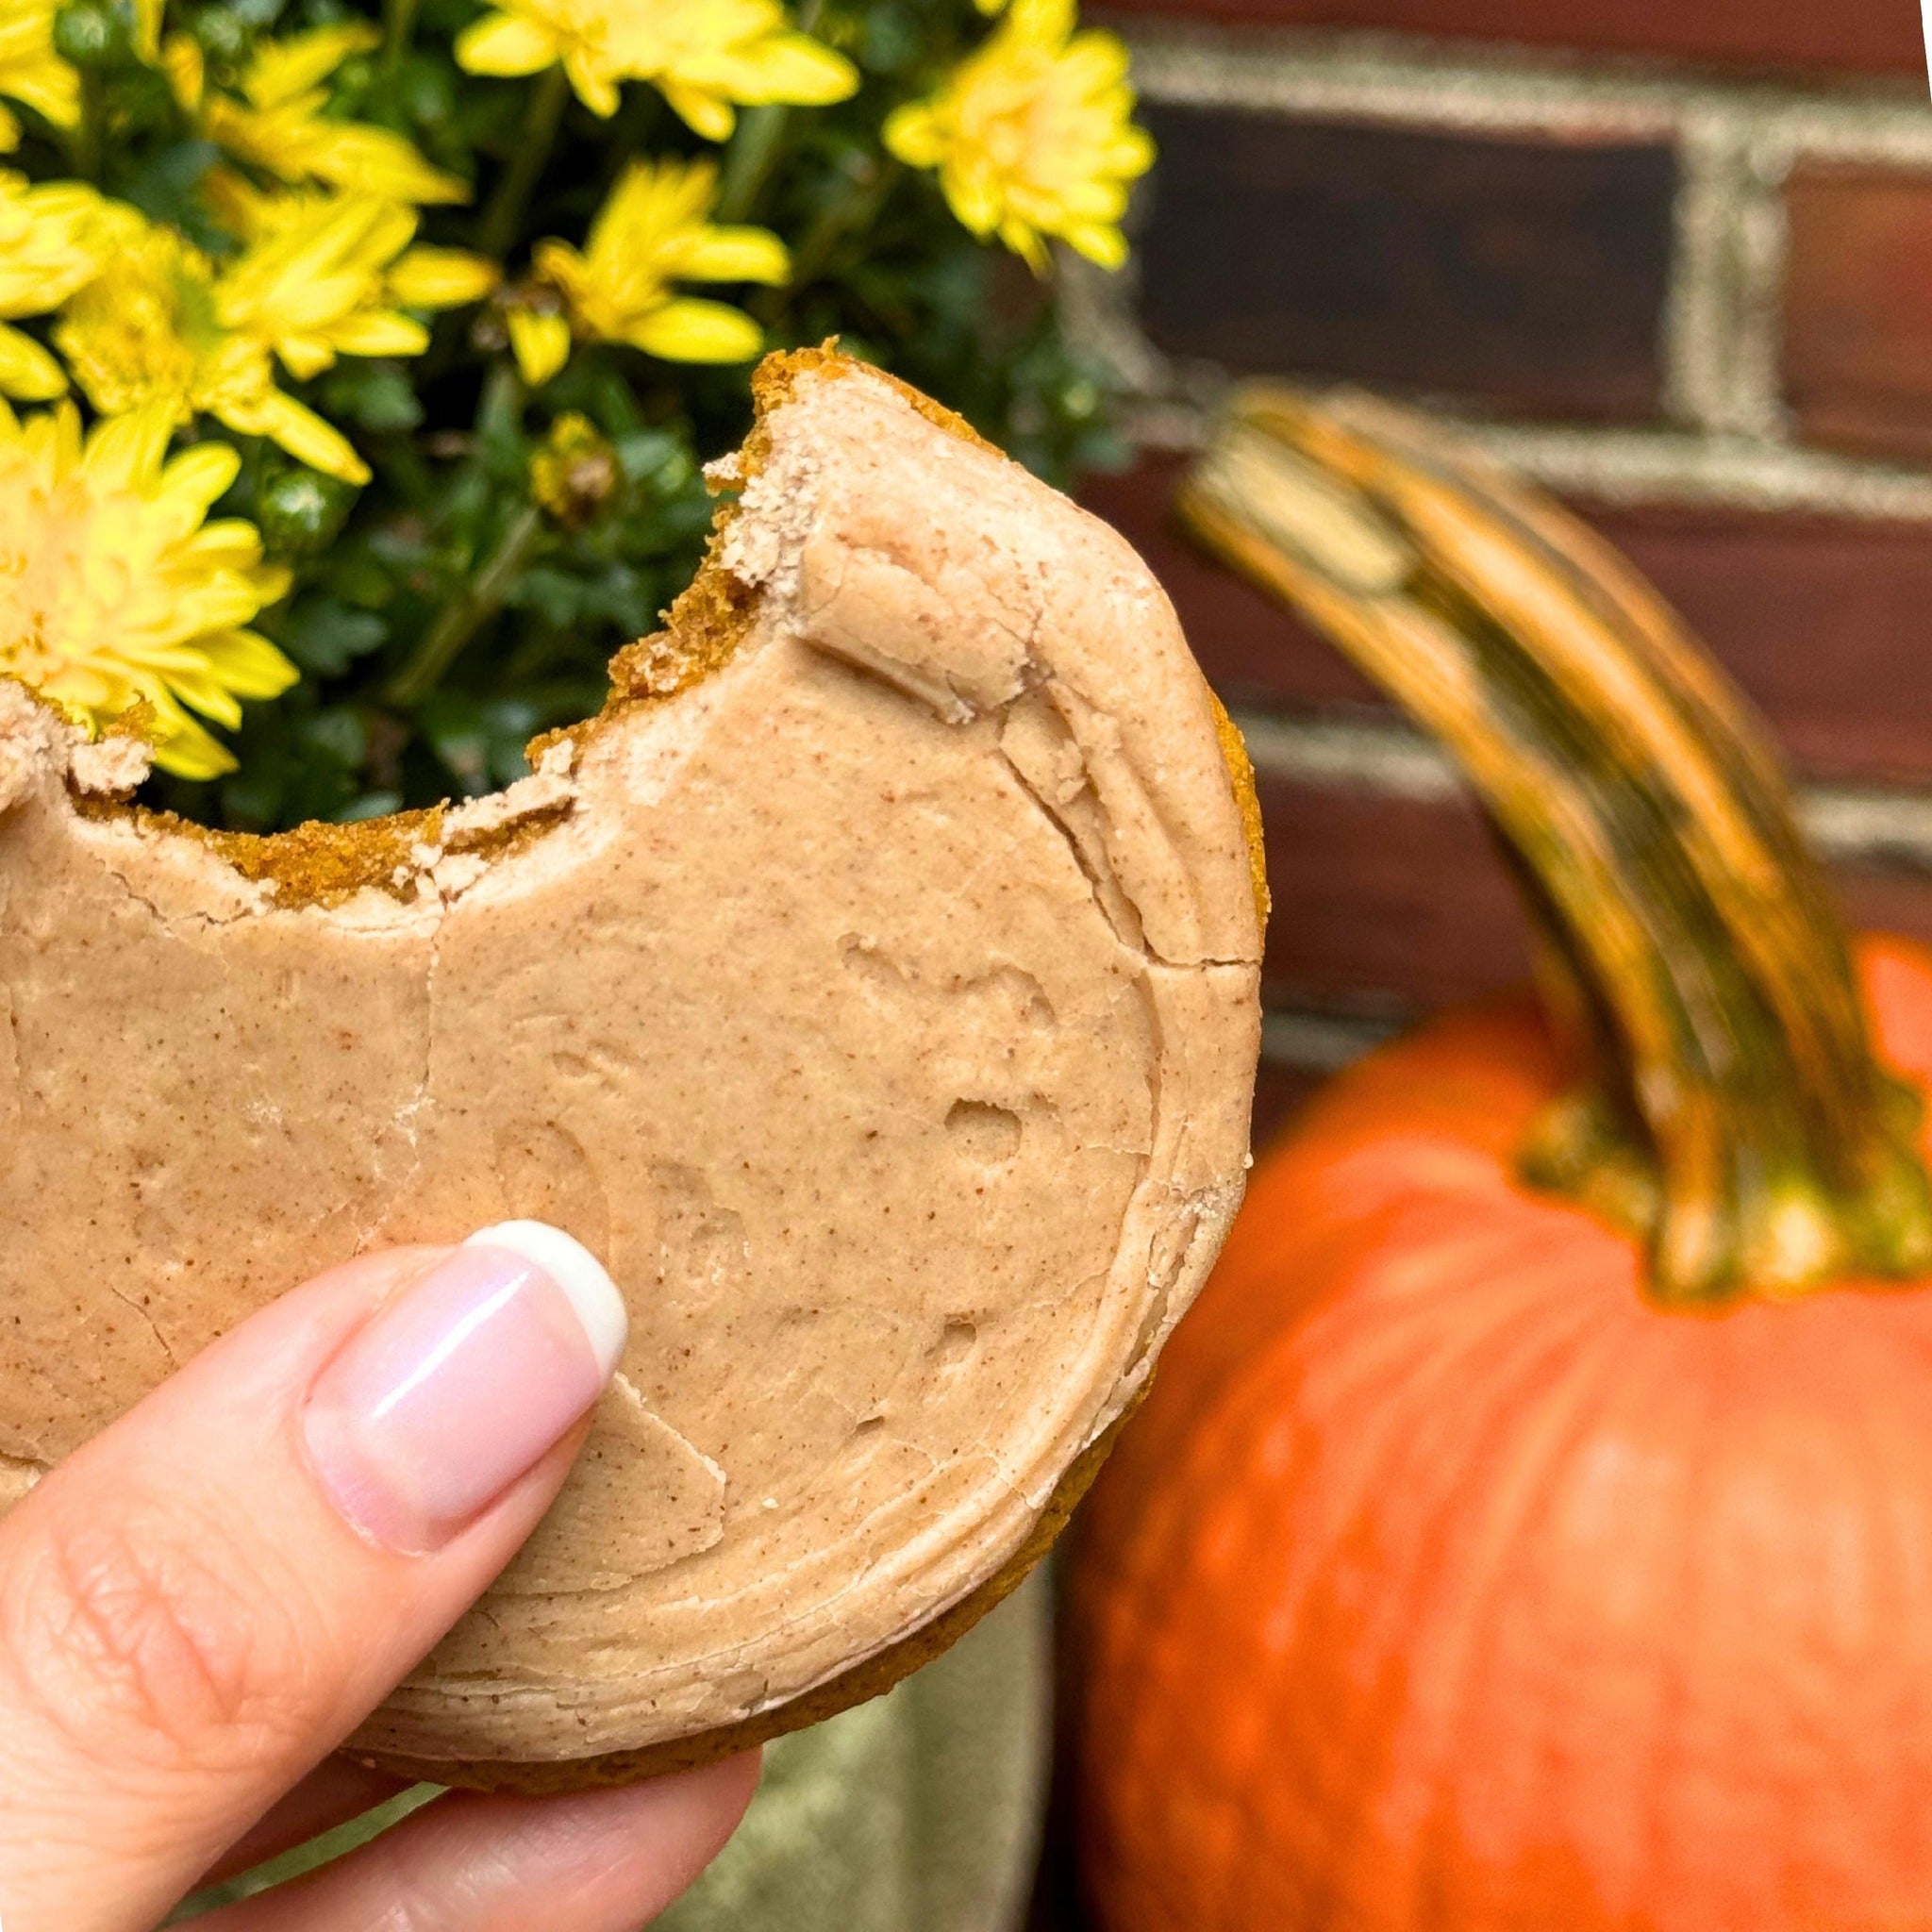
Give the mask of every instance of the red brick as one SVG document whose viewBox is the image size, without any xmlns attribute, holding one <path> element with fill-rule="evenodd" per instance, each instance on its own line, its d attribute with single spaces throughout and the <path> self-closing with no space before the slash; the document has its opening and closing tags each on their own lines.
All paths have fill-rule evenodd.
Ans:
<svg viewBox="0 0 1932 1932">
<path fill-rule="evenodd" d="M 1268 1002 L 1370 1014 L 1444 1006 L 1522 979 L 1528 968 L 1527 936 L 1517 895 L 1474 806 L 1463 802 L 1422 803 L 1341 788 L 1320 788 L 1263 779 L 1261 788 L 1274 908 L 1268 936 L 1265 968 Z"/>
<path fill-rule="evenodd" d="M 1259 1152 L 1290 1126 L 1303 1104 L 1323 1083 L 1324 1075 L 1298 1069 L 1262 1063 L 1257 1075 L 1252 1121 L 1251 1143 Z"/>
<path fill-rule="evenodd" d="M 1808 440 L 1867 453 L 1921 458 L 1932 455 L 1932 182 L 1863 169 L 1812 167 L 1795 172 L 1788 191 L 1790 249 L 1787 288 L 1785 362 L 1787 394 L 1801 434 Z"/>
<path fill-rule="evenodd" d="M 1467 802 L 1417 803 L 1356 790 L 1264 781 L 1261 788 L 1274 911 L 1269 931 L 1265 970 L 1268 1003 L 1368 1013 L 1433 1008 L 1519 982 L 1527 971 L 1527 931 L 1513 886 L 1477 809 Z M 1848 917 L 1860 928 L 1892 930 L 1932 942 L 1932 879 L 1861 864 L 1836 874 Z"/>
<path fill-rule="evenodd" d="M 1591 520 L 1659 585 L 1765 713 L 1795 766 L 1815 775 L 1932 781 L 1932 532 L 1917 526 L 1852 525 L 1811 519 L 1658 509 L 1596 514 Z M 1168 512 L 1181 460 L 1152 457 L 1127 475 L 1091 479 L 1084 498 L 1141 547 L 1175 601 L 1196 653 L 1218 686 L 1236 704 L 1305 707 L 1376 701 L 1376 694 L 1329 647 L 1258 591 L 1200 556 L 1174 527 Z"/>
<path fill-rule="evenodd" d="M 1525 414 L 1575 419 L 1656 420 L 1661 405 L 1658 339 L 1669 277 L 1676 161 L 1665 145 L 1479 138 L 1313 122 L 1224 108 L 1151 105 L 1144 115 L 1159 149 L 1141 239 L 1142 317 L 1149 338 L 1165 352 L 1248 371 L 1291 368 Z"/>
<path fill-rule="evenodd" d="M 1109 11 L 1200 17 L 1305 26 L 1377 29 L 1430 35 L 1459 36 L 1594 52 L 1662 56 L 1724 65 L 1924 75 L 1919 15 L 1910 0 L 1861 0 L 1836 7 L 1798 4 L 1798 0 L 1107 0 Z"/>
</svg>

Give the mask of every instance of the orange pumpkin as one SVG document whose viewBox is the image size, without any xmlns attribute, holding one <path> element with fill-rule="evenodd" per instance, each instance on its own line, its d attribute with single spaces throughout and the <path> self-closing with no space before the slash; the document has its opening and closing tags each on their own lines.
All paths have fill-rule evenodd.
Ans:
<svg viewBox="0 0 1932 1932">
<path fill-rule="evenodd" d="M 1213 545 L 1314 616 L 1457 751 L 1517 858 L 1550 935 L 1541 1012 L 1527 999 L 1453 1013 L 1343 1074 L 1261 1167 L 1225 1253 L 1090 1503 L 1074 1561 L 1068 1657 L 1076 1681 L 1073 1746 L 1084 1878 L 1104 1932 L 1847 1932 L 1932 1925 L 1932 1204 L 1913 1094 L 1932 1081 L 1932 957 L 1901 941 L 1865 941 L 1856 973 L 1755 726 L 1646 590 L 1563 516 L 1391 411 L 1246 397 L 1188 490 L 1186 514 Z"/>
</svg>

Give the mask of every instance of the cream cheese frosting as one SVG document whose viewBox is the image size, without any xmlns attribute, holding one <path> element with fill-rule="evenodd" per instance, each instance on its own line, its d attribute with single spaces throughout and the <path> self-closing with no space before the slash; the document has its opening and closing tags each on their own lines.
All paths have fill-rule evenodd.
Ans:
<svg viewBox="0 0 1932 1932">
<path fill-rule="evenodd" d="M 591 1759 L 743 1724 L 909 1639 L 1009 1566 L 1067 1471 L 1129 1403 L 1214 1256 L 1241 1191 L 1257 1030 L 1259 928 L 1241 816 L 1208 692 L 1158 584 L 1121 539 L 995 453 L 949 432 L 885 377 L 815 358 L 771 397 L 713 562 L 744 625 L 707 675 L 660 697 L 629 698 L 541 752 L 532 776 L 496 796 L 368 834 L 367 859 L 322 891 L 208 837 L 95 797 L 139 776 L 138 746 L 93 745 L 14 685 L 0 692 L 0 1507 L 252 1307 L 358 1250 L 528 1217 L 567 1228 L 605 1261 L 631 1308 L 629 1346 L 571 1485 L 510 1570 L 358 1735 L 365 1751 L 450 1768 Z"/>
</svg>

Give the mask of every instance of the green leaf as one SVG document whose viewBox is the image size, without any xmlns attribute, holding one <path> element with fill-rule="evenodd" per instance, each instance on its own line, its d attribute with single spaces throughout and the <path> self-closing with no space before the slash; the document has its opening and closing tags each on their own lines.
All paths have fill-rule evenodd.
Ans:
<svg viewBox="0 0 1932 1932">
<path fill-rule="evenodd" d="M 206 252 L 224 253 L 233 248 L 233 242 L 208 216 L 196 192 L 208 169 L 219 159 L 220 150 L 211 142 L 190 139 L 160 148 L 120 186 L 123 196 L 152 220 L 175 225 Z"/>
<path fill-rule="evenodd" d="M 275 626 L 275 640 L 306 673 L 317 677 L 336 677 L 347 670 L 352 660 L 377 649 L 388 640 L 389 628 L 384 620 L 370 611 L 353 608 L 324 593 L 306 598 Z"/>
<path fill-rule="evenodd" d="M 347 358 L 323 377 L 318 386 L 323 412 L 333 420 L 351 422 L 373 433 L 412 431 L 424 422 L 425 411 L 402 367 L 392 362 Z"/>
<path fill-rule="evenodd" d="M 534 610 L 546 623 L 560 628 L 575 621 L 583 607 L 585 587 L 575 578 L 555 569 L 537 567 L 525 572 L 512 596 L 506 601 L 513 608 Z"/>
</svg>

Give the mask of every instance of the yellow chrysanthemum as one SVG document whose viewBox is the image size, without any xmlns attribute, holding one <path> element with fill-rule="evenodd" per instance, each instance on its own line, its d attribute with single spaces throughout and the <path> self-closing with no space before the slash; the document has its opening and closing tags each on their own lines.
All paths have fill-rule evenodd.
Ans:
<svg viewBox="0 0 1932 1932">
<path fill-rule="evenodd" d="M 145 700 L 162 768 L 189 777 L 208 777 L 233 768 L 235 760 L 190 713 L 230 726 L 240 722 L 240 699 L 275 696 L 297 680 L 297 669 L 248 626 L 260 609 L 286 592 L 287 575 L 263 565 L 258 532 L 243 521 L 204 521 L 240 469 L 239 455 L 226 445 L 204 444 L 165 460 L 173 422 L 164 412 L 149 411 L 100 424 L 84 440 L 71 404 L 21 421 L 0 402 L 0 674 L 21 679 L 94 731 Z"/>
<path fill-rule="evenodd" d="M 1015 0 L 998 27 L 929 100 L 897 108 L 887 120 L 882 138 L 891 152 L 912 166 L 938 170 L 946 199 L 960 222 L 979 238 L 994 235 L 1041 273 L 1047 263 L 1045 239 L 1057 237 L 1105 268 L 1123 263 L 1127 248 L 1118 225 L 1125 208 L 1129 184 L 1152 163 L 1153 144 L 1133 122 L 1127 50 L 1115 36 L 1096 30 L 1074 34 L 1075 0 Z"/>
<path fill-rule="evenodd" d="M 748 314 L 721 303 L 675 294 L 675 281 L 748 281 L 779 285 L 790 272 L 787 252 L 778 238 L 762 228 L 708 225 L 716 192 L 716 170 L 708 162 L 635 162 L 625 171 L 593 223 L 583 253 L 559 240 L 540 241 L 532 254 L 539 288 L 555 294 L 558 310 L 527 303 L 511 310 L 508 320 L 512 347 L 526 380 L 539 385 L 557 373 L 568 357 L 573 333 L 585 340 L 625 342 L 667 360 L 731 363 L 750 359 L 762 347 L 762 332 Z"/>
<path fill-rule="evenodd" d="M 79 123 L 80 91 L 77 72 L 54 52 L 53 30 L 58 0 L 0 0 L 0 96 L 32 108 L 57 127 L 71 128 Z M 18 145 L 21 132 L 17 118 L 0 105 L 0 152 L 10 152 Z"/>
<path fill-rule="evenodd" d="M 29 400 L 48 400 L 65 391 L 68 380 L 54 358 L 27 334 L 8 325 L 14 320 L 51 312 L 97 273 L 120 242 L 140 229 L 140 218 L 76 181 L 30 186 L 22 175 L 0 169 L 0 394 Z"/>
<path fill-rule="evenodd" d="M 436 169 L 404 137 L 379 126 L 327 117 L 325 80 L 349 56 L 379 45 L 382 32 L 365 20 L 324 27 L 260 46 L 241 80 L 244 103 L 213 92 L 201 100 L 204 130 L 227 152 L 291 183 L 314 181 L 360 196 L 410 204 L 459 203 L 468 200 L 468 188 L 459 180 Z M 165 62 L 177 96 L 189 101 L 202 95 L 201 66 L 190 43 L 170 42 Z"/>
<path fill-rule="evenodd" d="M 391 260 L 376 281 L 364 276 L 358 307 L 431 310 L 462 306 L 481 300 L 496 288 L 502 274 L 493 261 L 465 251 L 411 243 Z M 233 170 L 212 169 L 202 184 L 204 198 L 220 223 L 241 242 L 260 244 L 278 238 L 285 245 L 300 245 L 302 238 L 312 238 L 343 217 L 352 200 L 303 191 L 264 194 Z M 389 205 L 370 226 L 359 253 L 364 264 L 401 236 L 408 242 L 418 225 L 412 211 Z M 277 258 L 272 251 L 256 250 L 257 274 Z M 338 341 L 341 353 L 414 353 L 418 350 L 357 351 Z M 364 219 L 375 205 L 357 199 Z M 418 348 L 427 340 L 416 330 Z"/>
<path fill-rule="evenodd" d="M 733 103 L 822 105 L 849 97 L 858 86 L 858 71 L 843 57 L 791 25 L 779 0 L 495 0 L 496 8 L 463 32 L 455 47 L 458 63 L 474 73 L 502 75 L 532 75 L 560 62 L 580 100 L 601 117 L 614 113 L 624 79 L 649 80 L 695 131 L 710 140 L 724 140 L 734 127 Z"/>
<path fill-rule="evenodd" d="M 368 470 L 341 433 L 275 385 L 275 358 L 297 377 L 313 376 L 341 355 L 414 355 L 427 345 L 427 332 L 401 306 L 431 308 L 475 298 L 494 273 L 471 258 L 409 247 L 417 220 L 410 209 L 363 197 L 259 197 L 252 209 L 258 232 L 239 257 L 218 266 L 169 228 L 147 227 L 69 302 L 55 337 L 80 388 L 104 414 L 158 408 L 178 424 L 205 411 L 241 433 L 265 436 L 310 466 L 356 484 L 368 481 Z"/>
</svg>

